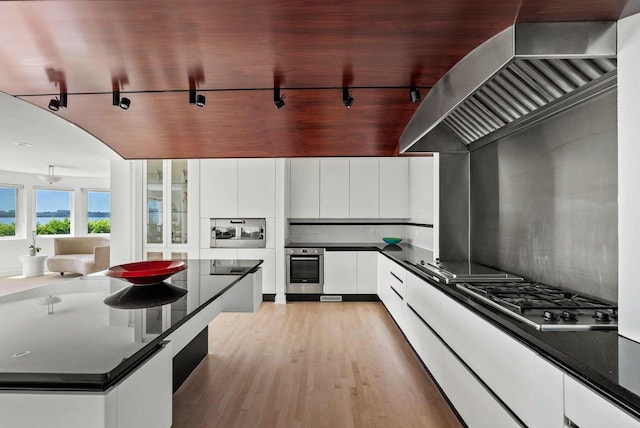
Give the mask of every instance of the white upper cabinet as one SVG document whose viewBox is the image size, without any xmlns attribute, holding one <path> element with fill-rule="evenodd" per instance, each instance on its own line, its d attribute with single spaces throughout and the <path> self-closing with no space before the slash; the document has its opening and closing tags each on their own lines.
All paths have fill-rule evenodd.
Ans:
<svg viewBox="0 0 640 428">
<path fill-rule="evenodd" d="M 275 159 L 206 159 L 201 161 L 200 176 L 201 182 L 200 201 L 202 218 L 275 217 Z"/>
<path fill-rule="evenodd" d="M 250 218 L 275 217 L 275 159 L 264 158 L 266 159 L 244 159 L 238 160 L 237 191 L 237 217 L 246 218 Z"/>
<path fill-rule="evenodd" d="M 319 218 L 320 208 L 319 210 L 320 178 L 320 164 L 319 159 L 292 159 L 290 163 L 290 218 Z"/>
<path fill-rule="evenodd" d="M 349 181 L 349 158 L 340 158 L 332 159 L 329 158 L 320 160 L 320 218 L 345 218 L 349 217 L 349 187 L 347 184 Z"/>
<path fill-rule="evenodd" d="M 201 217 L 210 218 L 233 218 L 237 217 L 238 200 L 238 160 L 234 159 L 207 159 L 201 161 L 200 176 L 201 184 L 200 200 L 201 208 Z"/>
<path fill-rule="evenodd" d="M 355 158 L 350 160 L 349 190 L 350 198 L 350 218 L 378 218 L 379 178 L 379 163 L 377 158 Z"/>
<path fill-rule="evenodd" d="M 379 158 L 379 218 L 409 218 L 409 166 L 408 158 L 399 158 Z"/>
<path fill-rule="evenodd" d="M 403 219 L 410 218 L 409 189 L 409 158 L 335 158 L 309 159 L 299 158 L 290 160 L 290 218 L 350 218 L 357 219 L 394 218 Z"/>
</svg>

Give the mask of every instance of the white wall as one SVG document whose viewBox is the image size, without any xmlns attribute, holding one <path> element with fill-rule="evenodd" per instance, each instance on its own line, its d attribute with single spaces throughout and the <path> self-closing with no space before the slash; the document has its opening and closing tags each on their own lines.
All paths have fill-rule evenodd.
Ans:
<svg viewBox="0 0 640 428">
<path fill-rule="evenodd" d="M 52 185 L 43 182 L 34 174 L 27 174 L 4 171 L 0 171 L 0 183 L 7 185 L 14 185 L 23 186 L 18 195 L 18 213 L 16 237 L 6 238 L 0 238 L 0 276 L 8 276 L 21 274 L 22 270 L 18 257 L 28 253 L 28 247 L 31 243 L 31 232 L 35 224 L 35 188 L 39 188 L 73 190 L 72 205 L 72 234 L 77 236 L 86 235 L 85 231 L 74 230 L 74 223 L 78 224 L 84 216 L 84 212 L 86 204 L 82 189 L 101 189 L 110 190 L 109 178 L 65 177 L 60 181 Z M 53 248 L 53 236 L 39 236 L 37 240 L 37 246 L 42 247 L 41 254 L 52 254 Z"/>
<path fill-rule="evenodd" d="M 637 279 L 637 264 L 640 259 L 640 229 L 637 224 L 640 217 L 640 169 L 637 164 L 640 157 L 640 145 L 637 140 L 640 133 L 640 121 L 638 117 L 640 110 L 640 80 L 637 75 L 640 70 L 640 15 L 634 15 L 618 21 L 618 294 L 619 316 L 619 334 L 640 342 L 640 287 L 640 283 Z"/>
</svg>

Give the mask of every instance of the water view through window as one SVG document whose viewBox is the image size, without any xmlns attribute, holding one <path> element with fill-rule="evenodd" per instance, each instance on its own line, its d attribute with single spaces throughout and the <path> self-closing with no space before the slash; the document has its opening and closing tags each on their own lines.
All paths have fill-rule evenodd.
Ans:
<svg viewBox="0 0 640 428">
<path fill-rule="evenodd" d="M 72 191 L 62 190 L 58 190 L 36 189 L 36 226 L 37 234 L 41 235 L 46 234 L 70 234 L 71 224 L 71 211 Z"/>
<path fill-rule="evenodd" d="M 16 232 L 15 230 L 16 222 L 16 211 L 17 189 L 9 187 L 0 187 L 0 236 L 15 236 Z"/>
<path fill-rule="evenodd" d="M 87 191 L 87 217 L 88 221 L 87 228 L 87 233 L 110 233 L 110 192 L 104 191 Z"/>
</svg>

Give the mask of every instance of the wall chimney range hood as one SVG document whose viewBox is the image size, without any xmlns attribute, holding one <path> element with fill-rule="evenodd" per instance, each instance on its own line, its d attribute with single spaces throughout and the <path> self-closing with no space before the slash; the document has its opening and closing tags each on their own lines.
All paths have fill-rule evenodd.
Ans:
<svg viewBox="0 0 640 428">
<path fill-rule="evenodd" d="M 616 83 L 617 49 L 616 22 L 561 22 L 557 23 L 525 23 L 513 25 L 482 44 L 456 64 L 428 93 L 400 137 L 400 152 L 441 152 L 446 153 L 467 152 L 514 132 L 613 87 Z"/>
</svg>

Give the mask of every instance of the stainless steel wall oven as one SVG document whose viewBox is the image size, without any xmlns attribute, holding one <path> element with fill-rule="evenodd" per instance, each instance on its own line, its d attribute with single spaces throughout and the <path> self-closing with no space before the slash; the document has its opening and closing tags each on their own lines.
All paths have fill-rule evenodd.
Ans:
<svg viewBox="0 0 640 428">
<path fill-rule="evenodd" d="M 266 231 L 266 220 L 263 218 L 246 218 L 244 219 L 211 219 L 211 235 L 210 247 L 215 248 L 219 247 L 226 248 L 264 248 L 266 244 L 265 229 Z"/>
<path fill-rule="evenodd" d="M 324 248 L 286 248 L 286 276 L 287 280 L 286 289 L 286 293 L 295 294 L 323 294 L 324 272 Z"/>
</svg>

